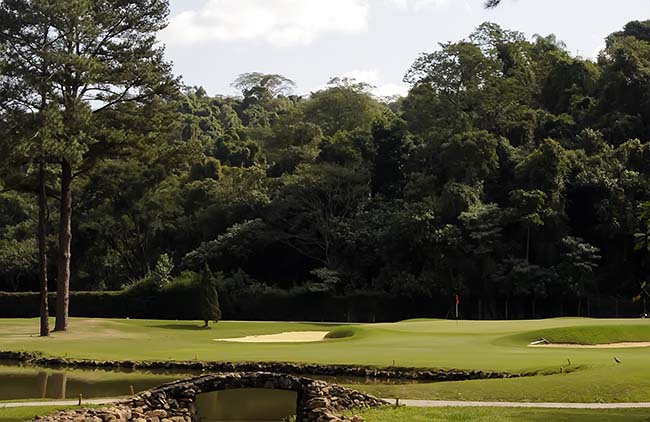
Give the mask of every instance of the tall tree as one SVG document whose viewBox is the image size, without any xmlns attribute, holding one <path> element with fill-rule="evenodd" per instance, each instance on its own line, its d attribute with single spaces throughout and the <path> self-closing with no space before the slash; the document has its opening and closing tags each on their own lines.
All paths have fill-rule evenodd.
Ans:
<svg viewBox="0 0 650 422">
<path fill-rule="evenodd" d="M 169 75 L 170 66 L 163 60 L 163 48 L 156 44 L 156 33 L 165 26 L 168 13 L 168 0 L 79 0 L 62 2 L 55 0 L 7 0 L 0 3 L 0 40 L 3 44 L 1 68 L 9 70 L 8 79 L 26 87 L 24 98 L 16 99 L 26 107 L 40 106 L 48 109 L 61 128 L 46 146 L 48 156 L 53 157 L 60 170 L 59 236 L 56 319 L 55 330 L 64 331 L 68 329 L 68 315 L 71 253 L 72 184 L 75 177 L 93 165 L 100 157 L 117 144 L 119 140 L 97 137 L 93 130 L 93 122 L 98 114 L 116 109 L 120 104 L 147 100 L 156 94 L 166 91 L 173 81 Z"/>
<path fill-rule="evenodd" d="M 252 72 L 239 75 L 235 81 L 230 85 L 233 87 L 241 91 L 244 96 L 256 88 L 265 88 L 272 96 L 287 95 L 291 94 L 296 85 L 292 80 L 278 74 L 266 74 L 258 72 Z"/>
<path fill-rule="evenodd" d="M 219 301 L 217 287 L 217 280 L 211 271 L 207 263 L 200 276 L 200 304 L 199 309 L 201 317 L 204 322 L 204 328 L 208 328 L 210 321 L 218 322 L 222 316 Z"/>
<path fill-rule="evenodd" d="M 501 2 L 503 0 L 486 0 L 485 3 L 485 7 L 488 8 L 494 8 L 498 6 Z"/>
<path fill-rule="evenodd" d="M 27 53 L 13 44 L 15 40 L 11 37 L 6 36 L 7 32 L 15 31 L 17 22 L 4 20 L 4 10 L 0 14 L 3 20 L 0 25 L 0 110 L 4 118 L 5 130 L 1 146 L 8 151 L 3 156 L 11 163 L 10 167 L 29 171 L 30 165 L 38 165 L 37 180 L 38 189 L 20 175 L 10 188 L 17 190 L 26 190 L 37 194 L 39 208 L 37 233 L 40 288 L 41 292 L 40 303 L 40 336 L 49 336 L 48 285 L 46 239 L 46 206 L 47 208 L 45 157 L 44 152 L 49 133 L 53 129 L 49 124 L 45 85 L 40 82 L 49 77 L 49 59 L 45 57 L 31 57 L 27 60 Z M 31 50 L 44 49 L 47 45 L 49 27 L 30 10 L 23 10 L 24 20 L 34 25 L 31 32 L 24 34 Z M 28 80 L 19 76 L 27 72 L 30 76 Z"/>
</svg>

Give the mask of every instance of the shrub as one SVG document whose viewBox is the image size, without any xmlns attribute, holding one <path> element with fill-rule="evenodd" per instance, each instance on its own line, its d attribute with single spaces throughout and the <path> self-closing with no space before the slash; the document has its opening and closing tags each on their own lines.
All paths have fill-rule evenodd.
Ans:
<svg viewBox="0 0 650 422">
<path fill-rule="evenodd" d="M 209 321 L 218 322 L 221 318 L 221 312 L 217 288 L 217 279 L 210 270 L 207 263 L 200 277 L 200 287 L 199 291 L 200 297 L 200 306 L 199 306 L 202 319 L 208 328 Z"/>
</svg>

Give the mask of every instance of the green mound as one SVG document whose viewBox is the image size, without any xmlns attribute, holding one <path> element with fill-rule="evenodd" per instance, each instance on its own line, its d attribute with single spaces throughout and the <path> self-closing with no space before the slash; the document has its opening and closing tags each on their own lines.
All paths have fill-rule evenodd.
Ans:
<svg viewBox="0 0 650 422">
<path fill-rule="evenodd" d="M 618 325 L 596 326 L 575 326 L 555 328 L 529 332 L 516 336 L 528 343 L 536 340 L 545 339 L 551 343 L 560 344 L 568 344 L 589 345 L 606 344 L 626 342 L 646 342 L 650 341 L 650 323 L 647 325 Z"/>
<path fill-rule="evenodd" d="M 350 338 L 358 335 L 362 330 L 358 327 L 352 327 L 346 326 L 348 327 L 340 327 L 333 330 L 328 333 L 325 337 L 325 339 L 337 339 Z"/>
</svg>

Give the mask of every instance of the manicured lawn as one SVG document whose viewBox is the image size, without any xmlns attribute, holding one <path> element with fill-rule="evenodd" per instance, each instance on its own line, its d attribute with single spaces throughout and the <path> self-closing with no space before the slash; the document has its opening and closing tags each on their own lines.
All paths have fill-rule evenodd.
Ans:
<svg viewBox="0 0 650 422">
<path fill-rule="evenodd" d="M 129 320 L 73 319 L 70 333 L 55 333 L 48 340 L 35 336 L 38 320 L 0 320 L 0 350 L 40 351 L 50 355 L 97 359 L 261 361 L 280 361 L 354 364 L 411 366 L 422 367 L 492 370 L 516 372 L 531 371 L 557 374 L 527 378 L 471 381 L 448 383 L 395 385 L 365 385 L 356 387 L 382 396 L 421 399 L 501 400 L 597 402 L 602 401 L 650 401 L 650 348 L 608 349 L 547 349 L 526 347 L 528 343 L 542 335 L 570 342 L 573 336 L 581 340 L 598 339 L 603 342 L 639 340 L 650 340 L 650 320 L 601 320 L 567 318 L 529 321 L 474 321 L 414 320 L 391 324 L 373 324 L 343 327 L 321 324 L 249 322 L 220 322 L 209 330 L 200 329 L 198 322 Z M 214 338 L 234 337 L 295 331 L 333 331 L 333 338 L 323 342 L 260 344 L 215 342 Z M 572 370 L 577 367 L 577 371 L 567 374 L 559 374 L 562 368 Z M 614 362 L 615 355 L 622 363 Z"/>
<path fill-rule="evenodd" d="M 489 408 L 401 408 L 398 409 L 375 410 L 361 413 L 357 412 L 353 413 L 363 417 L 366 422 L 391 422 L 398 421 L 421 422 L 544 422 L 647 422 L 650 418 L 650 409 L 600 410 L 546 409 Z"/>
</svg>

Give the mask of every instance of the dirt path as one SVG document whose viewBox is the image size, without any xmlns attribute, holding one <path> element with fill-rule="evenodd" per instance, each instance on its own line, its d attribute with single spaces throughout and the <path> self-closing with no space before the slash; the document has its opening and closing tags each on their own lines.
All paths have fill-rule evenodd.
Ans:
<svg viewBox="0 0 650 422">
<path fill-rule="evenodd" d="M 525 402 L 499 402 L 465 401 L 448 401 L 426 400 L 400 400 L 398 404 L 410 407 L 499 407 L 522 408 L 548 408 L 571 409 L 615 409 L 638 408 L 650 408 L 650 402 L 634 403 L 547 403 Z M 395 399 L 387 399 L 390 403 L 395 403 Z"/>
<path fill-rule="evenodd" d="M 640 408 L 650 408 L 650 402 L 632 403 L 547 403 L 525 402 L 501 402 L 457 401 L 417 400 L 403 400 L 399 399 L 399 404 L 409 407 L 496 407 L 519 408 L 546 408 L 569 409 L 617 409 Z M 25 402 L 14 402 L 0 403 L 0 408 L 51 406 L 73 406 L 78 404 L 78 400 L 62 400 L 58 401 L 47 401 L 37 402 L 33 401 Z M 107 399 L 93 399 L 83 400 L 82 404 L 88 404 L 97 405 L 114 403 L 125 399 L 123 398 L 109 398 Z M 395 399 L 385 399 L 391 403 L 395 403 Z"/>
<path fill-rule="evenodd" d="M 619 348 L 633 348 L 650 347 L 650 342 L 621 342 L 619 343 L 597 344 L 590 345 L 580 344 L 559 343 L 537 344 L 529 344 L 528 348 L 529 347 L 540 348 L 557 348 L 596 349 Z"/>
<path fill-rule="evenodd" d="M 59 406 L 73 406 L 78 405 L 79 401 L 78 400 L 60 400 L 38 401 L 14 402 L 0 402 L 0 409 L 6 408 L 27 407 Z M 124 398 L 105 398 L 101 399 L 82 399 L 82 405 L 99 405 L 115 403 L 124 400 Z"/>
</svg>

